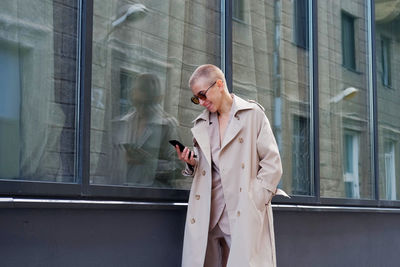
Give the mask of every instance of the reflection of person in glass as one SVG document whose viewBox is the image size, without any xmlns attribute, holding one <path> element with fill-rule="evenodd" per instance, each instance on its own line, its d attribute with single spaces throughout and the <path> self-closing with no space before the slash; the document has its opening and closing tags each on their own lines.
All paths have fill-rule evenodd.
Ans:
<svg viewBox="0 0 400 267">
<path fill-rule="evenodd" d="M 168 144 L 168 140 L 173 139 L 177 139 L 177 123 L 176 119 L 165 112 L 161 106 L 162 97 L 159 79 L 154 74 L 141 74 L 136 79 L 130 95 L 132 107 L 127 113 L 117 120 L 113 120 L 113 136 L 114 150 L 113 161 L 117 161 L 114 165 L 114 174 L 125 180 L 126 185 L 131 185 L 149 187 L 153 186 L 158 187 L 170 187 L 170 183 L 178 168 L 174 149 Z"/>
<path fill-rule="evenodd" d="M 182 153 L 176 148 L 179 158 L 188 164 L 183 174 L 194 176 L 189 199 L 186 221 L 182 263 L 182 267 L 251 266 L 276 266 L 271 201 L 273 195 L 280 192 L 277 188 L 282 172 L 280 156 L 270 125 L 262 107 L 254 101 L 247 101 L 229 93 L 224 75 L 220 69 L 213 65 L 202 65 L 195 70 L 188 82 L 193 92 L 192 102 L 206 108 L 194 121 L 192 131 L 194 138 L 194 151 L 198 158 L 189 157 L 189 148 L 185 148 Z"/>
</svg>

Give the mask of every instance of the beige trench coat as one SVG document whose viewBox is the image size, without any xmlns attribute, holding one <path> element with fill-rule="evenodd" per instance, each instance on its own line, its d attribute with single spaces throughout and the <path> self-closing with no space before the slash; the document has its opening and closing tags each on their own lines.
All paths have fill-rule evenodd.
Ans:
<svg viewBox="0 0 400 267">
<path fill-rule="evenodd" d="M 275 192 L 282 174 L 282 168 L 278 148 L 268 120 L 260 106 L 253 102 L 248 102 L 234 95 L 236 106 L 233 117 L 226 130 L 220 153 L 220 172 L 226 206 L 228 213 L 231 232 L 231 248 L 227 267 L 259 267 L 276 266 L 273 221 L 271 204 L 265 205 L 266 200 L 255 197 L 255 192 L 259 192 L 260 188 Z M 186 221 L 182 263 L 182 267 L 202 267 L 204 263 L 209 226 L 211 194 L 211 159 L 210 142 L 207 128 L 209 124 L 209 111 L 207 109 L 194 120 L 195 125 L 192 129 L 194 140 L 194 150 L 198 157 L 198 163 L 193 172 L 194 177 L 190 194 Z M 185 174 L 190 174 L 187 169 Z M 265 203 L 256 203 L 261 201 Z"/>
</svg>

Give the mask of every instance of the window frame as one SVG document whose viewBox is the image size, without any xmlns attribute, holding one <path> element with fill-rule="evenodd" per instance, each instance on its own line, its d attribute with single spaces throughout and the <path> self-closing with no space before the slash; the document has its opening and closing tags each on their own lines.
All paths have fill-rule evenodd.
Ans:
<svg viewBox="0 0 400 267">
<path fill-rule="evenodd" d="M 382 67 L 381 79 L 382 85 L 388 88 L 392 88 L 392 76 L 391 55 L 391 39 L 387 37 L 383 36 L 381 36 L 381 69 Z"/>
<path fill-rule="evenodd" d="M 232 8 L 232 20 L 242 23 L 245 23 L 245 7 L 244 0 L 232 0 L 232 4 L 231 2 Z"/>
<path fill-rule="evenodd" d="M 4 180 L 0 181 L 0 192 L 2 196 L 48 197 L 58 198 L 69 197 L 81 199 L 125 199 L 159 201 L 173 201 L 186 202 L 189 195 L 189 190 L 139 188 L 118 186 L 90 185 L 90 126 L 92 59 L 93 11 L 93 0 L 76 0 L 79 6 L 78 19 L 78 48 L 77 52 L 78 70 L 77 84 L 79 88 L 77 98 L 76 143 L 77 147 L 76 154 L 76 170 L 77 184 Z M 374 167 L 373 171 L 375 187 L 375 199 L 356 199 L 328 198 L 320 196 L 319 164 L 311 163 L 311 178 L 314 184 L 314 196 L 294 196 L 289 199 L 279 196 L 274 197 L 274 203 L 291 204 L 334 205 L 368 207 L 400 207 L 400 201 L 383 200 L 379 198 L 378 142 L 377 113 L 377 85 L 376 56 L 374 10 L 374 0 L 366 0 L 369 6 L 368 19 L 370 51 L 368 52 L 371 59 L 369 66 L 372 91 L 372 119 L 373 150 L 374 156 L 372 160 Z M 309 25 L 310 78 L 311 110 L 310 127 L 310 149 L 310 162 L 319 162 L 319 117 L 318 62 L 318 27 L 317 0 L 309 0 L 309 15 L 308 19 Z M 224 33 L 223 53 L 221 56 L 228 83 L 232 89 L 232 24 L 233 18 L 231 1 L 221 0 L 222 14 L 225 27 L 220 31 Z M 355 54 L 355 65 L 357 65 L 357 58 Z"/>
<path fill-rule="evenodd" d="M 384 174 L 385 184 L 385 199 L 394 201 L 397 199 L 396 182 L 396 164 L 395 166 L 396 158 L 396 150 L 397 142 L 394 140 L 389 139 L 385 139 L 384 142 L 384 170 L 385 176 Z M 388 181 L 387 157 L 391 158 L 390 159 L 390 168 L 389 172 L 390 178 L 391 181 Z M 391 192 L 389 194 L 388 189 L 388 185 L 390 184 L 391 186 L 390 190 Z M 387 144 L 389 147 L 390 151 L 387 151 Z M 394 200 L 393 198 L 394 195 Z"/>
<path fill-rule="evenodd" d="M 8 173 L 19 173 L 20 169 L 20 164 L 19 160 L 20 156 L 20 145 L 21 111 L 19 108 L 21 101 L 21 93 L 22 89 L 21 84 L 21 76 L 23 77 L 20 64 L 24 65 L 25 57 L 26 57 L 25 53 L 20 53 L 21 49 L 20 44 L 1 40 L 0 43 L 0 58 L 2 58 L 2 64 L 0 68 L 1 80 L 5 79 L 15 73 L 15 77 L 8 83 L 6 83 L 5 89 L 1 90 L 5 94 L 0 101 L 0 106 L 3 106 L 0 116 L 0 131 L 2 126 L 1 122 L 6 123 L 6 127 L 8 133 L 5 136 L 9 136 L 15 140 L 10 142 L 10 138 L 2 138 L 3 136 L 2 132 L 0 132 L 0 165 L 7 166 L 5 172 Z M 17 161 L 16 165 L 11 163 Z M 4 169 L 0 172 L 3 173 Z M 15 127 L 10 127 L 11 125 Z"/>
<path fill-rule="evenodd" d="M 93 24 L 93 10 L 94 0 L 85 0 L 86 10 L 83 14 L 82 25 L 81 42 L 82 54 L 84 57 L 81 62 L 81 73 L 82 77 L 80 94 L 82 100 L 80 107 L 80 129 L 79 144 L 81 154 L 79 158 L 79 177 L 82 177 L 82 197 L 95 198 L 118 199 L 125 199 L 147 201 L 175 201 L 182 202 L 187 200 L 189 196 L 189 190 L 170 189 L 148 188 L 133 187 L 110 185 L 104 185 L 90 184 L 90 145 L 91 109 L 92 56 Z"/>
<path fill-rule="evenodd" d="M 346 198 L 353 198 L 360 199 L 360 187 L 359 166 L 360 154 L 359 156 L 360 150 L 360 133 L 352 131 L 345 130 L 343 140 L 343 146 L 344 146 L 343 150 L 344 154 L 343 156 L 344 164 L 343 162 L 344 169 L 343 178 L 344 178 Z M 349 195 L 346 187 L 347 183 L 351 183 L 352 187 Z M 351 140 L 351 147 L 349 147 L 347 142 Z M 348 167 L 352 167 L 349 170 Z"/>
<path fill-rule="evenodd" d="M 74 147 L 75 149 L 75 171 L 74 176 L 76 180 L 74 183 L 56 182 L 51 181 L 29 180 L 5 179 L 0 179 L 0 196 L 7 197 L 19 196 L 28 197 L 52 197 L 56 198 L 65 197 L 81 197 L 82 186 L 79 183 L 79 177 L 77 174 L 77 166 L 76 162 L 78 155 L 78 149 L 76 145 L 76 139 L 75 141 Z M 79 0 L 76 0 L 77 16 L 77 29 L 80 29 L 81 17 L 83 13 L 83 8 Z M 75 139 L 78 136 L 77 115 L 75 118 Z M 80 62 L 78 50 L 76 53 L 76 67 Z M 77 49 L 79 46 L 79 30 L 77 30 L 77 43 L 76 41 Z M 77 88 L 79 76 L 79 71 L 77 68 L 76 76 L 77 74 L 76 87 Z M 75 107 L 75 113 L 76 111 L 80 101 L 76 100 Z M 38 30 L 38 28 L 32 27 L 33 31 Z M 33 43 L 26 46 L 29 47 L 33 45 Z M 54 9 L 54 2 L 52 2 Z M 55 40 L 53 35 L 53 42 Z M 77 95 L 76 99 L 78 99 Z"/>
<path fill-rule="evenodd" d="M 310 40 L 309 35 L 309 24 L 310 20 L 309 9 L 309 4 L 310 6 L 309 0 L 294 0 L 293 3 L 294 3 L 293 8 L 294 17 L 293 22 L 293 40 L 294 42 L 297 46 L 306 50 L 309 50 L 309 44 Z M 307 11 L 305 15 L 300 12 L 299 13 L 299 8 L 304 2 L 304 6 L 303 9 Z M 305 19 L 305 23 L 299 23 L 303 20 L 303 15 Z"/>
<path fill-rule="evenodd" d="M 352 71 L 357 71 L 357 56 L 355 32 L 356 17 L 349 13 L 343 10 L 342 9 L 341 16 L 341 29 L 342 57 L 342 65 L 343 67 Z M 350 37 L 350 44 L 346 44 L 345 41 L 346 33 L 345 35 L 345 30 L 346 24 L 344 23 L 349 23 Z M 348 53 L 352 54 L 353 55 L 348 57 Z M 349 63 L 349 58 L 351 58 L 350 62 Z"/>
<path fill-rule="evenodd" d="M 292 173 L 292 184 L 301 184 L 301 176 L 306 177 L 311 177 L 310 158 L 310 136 L 309 132 L 311 127 L 310 126 L 310 120 L 308 116 L 292 114 L 292 125 L 293 132 L 291 142 L 292 140 L 292 153 L 291 157 Z M 301 154 L 301 149 L 302 139 L 306 139 L 304 147 L 308 150 L 304 152 L 308 155 L 308 162 L 302 162 L 303 156 L 299 154 Z M 308 188 L 303 191 L 308 190 L 308 195 L 297 194 L 299 196 L 309 196 L 314 193 L 313 187 L 311 179 L 310 179 Z M 297 168 L 303 164 L 304 168 L 301 173 L 302 175 L 299 177 L 294 173 Z M 300 190 L 295 190 L 293 186 L 292 186 L 293 194 L 300 192 Z M 301 125 L 305 125 L 304 129 Z M 297 187 L 303 189 L 302 186 Z"/>
</svg>

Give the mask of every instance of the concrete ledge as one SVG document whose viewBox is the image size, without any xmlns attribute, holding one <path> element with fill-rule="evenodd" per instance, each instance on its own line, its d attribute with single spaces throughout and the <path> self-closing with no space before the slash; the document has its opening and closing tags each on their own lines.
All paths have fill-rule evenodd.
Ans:
<svg viewBox="0 0 400 267">
<path fill-rule="evenodd" d="M 113 209 L 174 209 L 187 208 L 188 203 L 184 202 L 155 202 L 133 201 L 96 200 L 55 199 L 45 199 L 23 198 L 14 198 L 4 197 L 0 199 L 0 208 L 64 208 Z M 274 211 L 290 211 L 325 212 L 351 212 L 374 213 L 400 213 L 400 208 L 390 208 L 368 207 L 349 206 L 305 205 L 281 204 L 273 204 L 272 206 Z"/>
</svg>

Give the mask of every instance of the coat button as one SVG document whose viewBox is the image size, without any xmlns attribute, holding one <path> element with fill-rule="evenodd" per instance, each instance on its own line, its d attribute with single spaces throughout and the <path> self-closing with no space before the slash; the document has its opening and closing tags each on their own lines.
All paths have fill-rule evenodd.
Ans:
<svg viewBox="0 0 400 267">
<path fill-rule="evenodd" d="M 235 115 L 236 119 L 239 120 L 240 120 L 240 119 L 239 115 Z"/>
<path fill-rule="evenodd" d="M 240 192 L 242 192 L 242 188 L 240 186 Z"/>
<path fill-rule="evenodd" d="M 239 139 L 240 144 L 241 143 L 243 143 L 243 138 L 241 136 Z"/>
<path fill-rule="evenodd" d="M 193 217 L 191 220 L 191 224 L 194 224 L 195 223 L 195 219 Z"/>
<path fill-rule="evenodd" d="M 202 172 L 203 177 L 204 176 L 206 175 L 206 171 L 204 169 Z"/>
<path fill-rule="evenodd" d="M 200 199 L 200 195 L 195 195 L 196 200 L 199 200 Z"/>
<path fill-rule="evenodd" d="M 240 217 L 240 211 L 237 211 L 237 216 Z"/>
<path fill-rule="evenodd" d="M 245 167 L 245 164 L 243 162 L 241 165 L 242 169 L 246 168 Z"/>
</svg>

